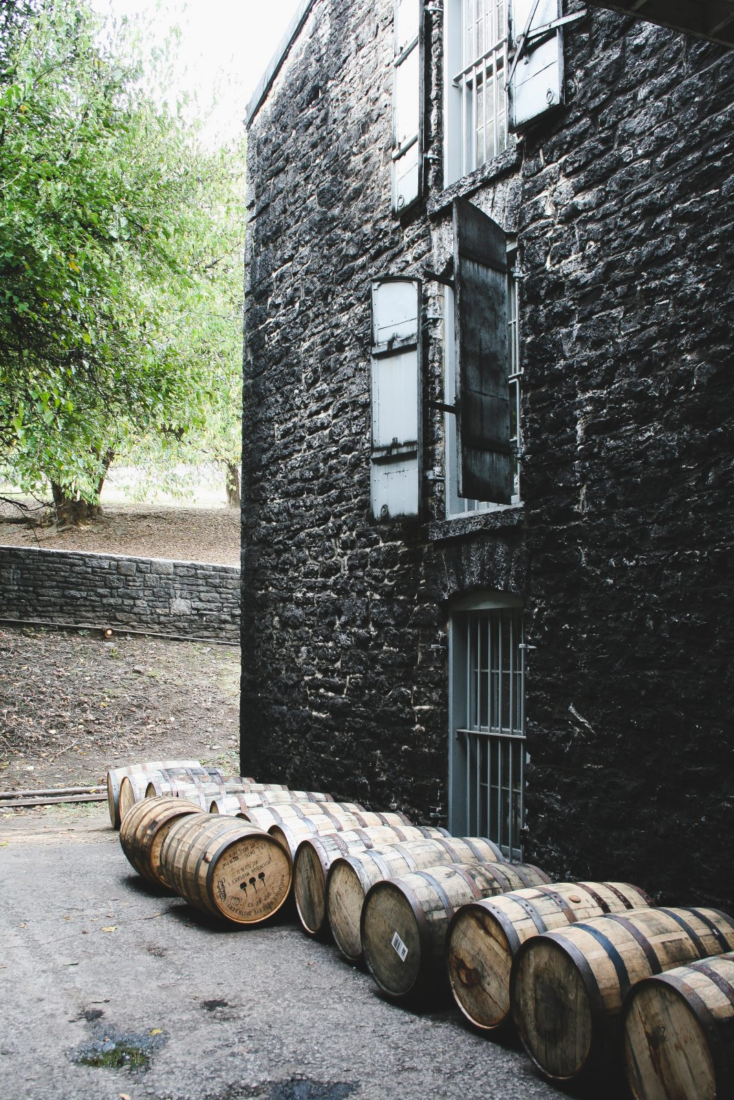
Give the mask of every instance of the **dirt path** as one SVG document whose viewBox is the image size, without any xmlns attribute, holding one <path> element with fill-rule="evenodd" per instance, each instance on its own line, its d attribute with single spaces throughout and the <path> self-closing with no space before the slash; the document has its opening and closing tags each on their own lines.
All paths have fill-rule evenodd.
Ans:
<svg viewBox="0 0 734 1100">
<path fill-rule="evenodd" d="M 4 628 L 0 634 L 0 789 L 30 789 L 101 782 L 108 768 L 146 759 L 193 757 L 238 774 L 239 648 L 118 635 L 109 643 L 94 633 Z"/>
<path fill-rule="evenodd" d="M 100 518 L 82 526 L 57 531 L 55 527 L 43 528 L 31 527 L 8 521 L 18 517 L 18 510 L 8 505 L 0 505 L 0 545 L 31 545 L 49 549 L 78 550 L 167 559 L 202 561 L 216 564 L 239 565 L 240 528 L 238 510 L 230 508 L 204 508 L 157 504 L 108 504 Z"/>
</svg>

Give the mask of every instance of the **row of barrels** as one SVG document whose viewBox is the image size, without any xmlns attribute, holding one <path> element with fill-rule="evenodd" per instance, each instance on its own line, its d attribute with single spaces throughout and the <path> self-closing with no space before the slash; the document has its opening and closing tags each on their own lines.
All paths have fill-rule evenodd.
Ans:
<svg viewBox="0 0 734 1100">
<path fill-rule="evenodd" d="M 129 859 L 145 877 L 174 889 L 201 910 L 240 924 L 259 923 L 284 905 L 292 884 L 298 916 L 307 934 L 325 939 L 330 931 L 341 953 L 352 962 L 364 962 L 383 993 L 396 1002 L 416 997 L 448 977 L 451 991 L 464 1016 L 484 1033 L 502 1032 L 514 1023 L 528 1054 L 546 1078 L 560 1084 L 615 1071 L 623 1054 L 629 1084 L 637 1100 L 712 1100 L 733 1094 L 734 1082 L 734 921 L 714 909 L 657 909 L 639 888 L 623 883 L 584 882 L 554 883 L 536 866 L 510 864 L 486 838 L 453 838 L 444 830 L 412 826 L 402 815 L 371 815 L 356 804 L 344 804 L 281 788 L 278 802 L 255 798 L 252 780 L 239 780 L 213 797 L 205 814 L 201 803 L 157 795 L 155 785 L 124 821 L 120 837 Z M 198 774 L 193 781 L 211 795 L 210 779 Z"/>
</svg>

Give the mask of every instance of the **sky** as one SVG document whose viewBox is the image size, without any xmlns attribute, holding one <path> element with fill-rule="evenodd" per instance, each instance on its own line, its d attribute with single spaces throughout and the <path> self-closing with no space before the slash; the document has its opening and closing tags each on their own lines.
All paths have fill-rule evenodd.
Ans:
<svg viewBox="0 0 734 1100">
<path fill-rule="evenodd" d="M 232 138 L 242 133 L 245 107 L 289 25 L 301 0 L 91 0 L 95 10 L 105 15 L 138 17 L 144 21 L 147 44 L 162 43 L 173 23 L 180 27 L 179 74 L 180 86 L 195 94 L 202 112 L 217 97 L 217 107 L 208 116 L 206 131 L 209 142 Z"/>
</svg>

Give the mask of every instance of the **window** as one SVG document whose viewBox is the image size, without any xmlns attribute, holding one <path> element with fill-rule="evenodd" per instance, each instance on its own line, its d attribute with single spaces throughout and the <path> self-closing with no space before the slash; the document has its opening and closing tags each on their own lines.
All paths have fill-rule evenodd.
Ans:
<svg viewBox="0 0 734 1100">
<path fill-rule="evenodd" d="M 495 841 L 509 858 L 522 858 L 522 830 L 524 822 L 525 719 L 524 708 L 524 660 L 522 602 L 509 594 L 496 592 L 454 611 L 449 625 L 450 701 L 449 827 L 457 835 L 484 835 Z"/>
<path fill-rule="evenodd" d="M 500 154 L 508 146 L 508 117 L 505 85 L 508 72 L 508 13 L 506 0 L 446 0 L 445 73 L 445 121 L 446 141 L 445 184 L 450 184 Z"/>
<path fill-rule="evenodd" d="M 508 336 L 508 381 L 510 393 L 510 442 L 515 458 L 511 505 L 520 504 L 520 468 L 521 436 L 520 431 L 521 369 L 519 347 L 519 280 L 516 276 L 516 254 L 513 250 L 508 253 L 508 314 L 507 318 Z M 506 505 L 460 497 L 458 490 L 458 465 L 459 461 L 456 417 L 448 413 L 445 418 L 445 463 L 446 513 L 448 518 L 459 516 L 478 511 L 490 511 Z M 454 402 L 457 389 L 454 311 L 454 290 L 446 286 L 444 297 L 444 326 L 445 402 L 450 405 Z"/>
<path fill-rule="evenodd" d="M 445 0 L 444 49 L 445 92 L 444 101 L 444 178 L 446 187 L 498 156 L 510 143 L 509 133 L 530 123 L 562 104 L 564 95 L 563 28 L 585 17 L 585 11 L 563 17 L 561 0 Z"/>
</svg>

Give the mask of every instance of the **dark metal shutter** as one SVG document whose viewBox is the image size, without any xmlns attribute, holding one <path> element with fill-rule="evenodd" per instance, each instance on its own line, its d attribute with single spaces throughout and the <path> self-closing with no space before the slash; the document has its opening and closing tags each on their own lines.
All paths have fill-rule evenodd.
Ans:
<svg viewBox="0 0 734 1100">
<path fill-rule="evenodd" d="M 458 492 L 460 497 L 498 503 L 511 503 L 514 460 L 510 443 L 510 400 L 508 374 L 507 276 L 506 239 L 504 232 L 494 221 L 465 199 L 458 198 L 453 204 L 455 284 L 455 328 L 459 417 L 457 421 L 459 460 Z"/>
<path fill-rule="evenodd" d="M 389 519 L 398 516 L 418 516 L 420 508 L 421 463 L 421 284 L 419 280 L 393 276 L 372 283 L 372 329 L 371 390 L 372 432 L 371 495 L 372 512 L 376 519 Z"/>
<path fill-rule="evenodd" d="M 564 78 L 563 24 L 579 16 L 562 20 L 562 0 L 510 0 L 510 46 L 515 51 L 520 51 L 520 56 L 513 64 L 509 88 L 510 111 L 509 122 L 512 131 L 520 128 L 563 102 Z"/>
<path fill-rule="evenodd" d="M 423 0 L 394 0 L 394 52 L 392 173 L 392 208 L 394 213 L 403 213 L 422 195 L 423 179 L 423 105 L 424 99 L 423 76 L 424 69 L 423 28 Z"/>
</svg>

